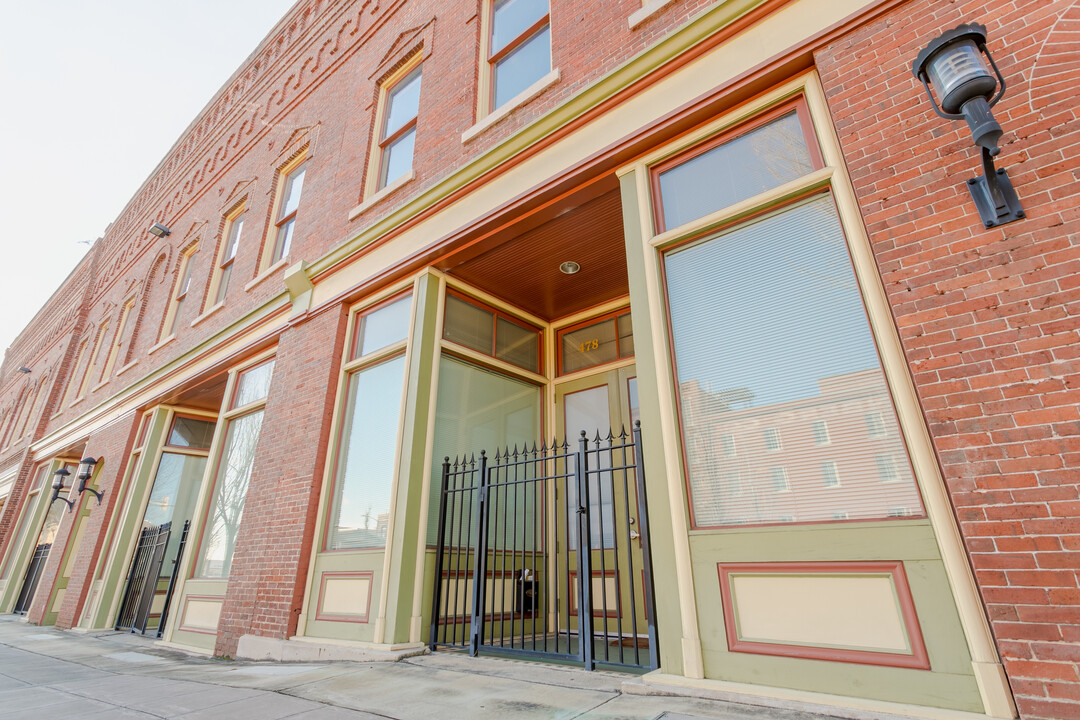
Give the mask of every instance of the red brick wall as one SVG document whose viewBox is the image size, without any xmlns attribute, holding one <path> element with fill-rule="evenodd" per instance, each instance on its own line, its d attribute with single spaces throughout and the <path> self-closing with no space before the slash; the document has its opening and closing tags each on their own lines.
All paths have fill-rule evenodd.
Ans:
<svg viewBox="0 0 1080 720">
<path fill-rule="evenodd" d="M 234 656 L 239 638 L 246 633 L 283 639 L 295 634 L 306 581 L 316 517 L 344 337 L 346 314 L 340 306 L 289 328 L 281 337 L 242 519 L 218 632 L 215 655 Z"/>
<path fill-rule="evenodd" d="M 1080 190 L 1076 160 L 1080 144 L 1080 109 L 1073 94 L 1080 81 L 1075 42 L 1080 13 L 1072 1 L 1036 2 L 922 0 L 907 4 L 826 47 L 815 56 L 881 272 L 997 642 L 1022 715 L 1027 718 L 1080 718 L 1080 585 L 1080 410 Z M 989 46 L 1008 82 L 1008 93 L 994 111 L 1006 132 L 998 165 L 1007 168 L 1028 218 L 996 229 L 984 230 L 964 183 L 980 165 L 966 125 L 937 118 L 909 68 L 918 51 L 937 34 L 969 20 L 988 25 Z"/>
</svg>

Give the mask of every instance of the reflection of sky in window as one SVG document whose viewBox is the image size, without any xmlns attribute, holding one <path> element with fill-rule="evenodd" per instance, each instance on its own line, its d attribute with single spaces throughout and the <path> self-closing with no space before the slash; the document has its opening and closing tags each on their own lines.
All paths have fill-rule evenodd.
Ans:
<svg viewBox="0 0 1080 720">
<path fill-rule="evenodd" d="M 335 525 L 336 538 L 331 540 L 332 547 L 358 547 L 383 545 L 385 538 L 385 520 L 388 515 L 396 458 L 397 439 L 405 365 L 404 355 L 358 372 L 351 377 L 350 422 L 342 462 L 338 515 Z M 358 529 L 373 531 L 347 536 L 343 534 Z"/>
<path fill-rule="evenodd" d="M 714 393 L 747 389 L 754 395 L 749 405 L 760 407 L 819 395 L 818 379 L 880 366 L 832 199 L 824 196 L 668 255 L 666 269 L 680 384 L 696 380 L 703 389 Z"/>
</svg>

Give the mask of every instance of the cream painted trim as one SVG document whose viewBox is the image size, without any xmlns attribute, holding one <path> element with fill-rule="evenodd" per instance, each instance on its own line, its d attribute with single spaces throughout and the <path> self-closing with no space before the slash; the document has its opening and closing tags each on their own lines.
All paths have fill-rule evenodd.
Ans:
<svg viewBox="0 0 1080 720">
<path fill-rule="evenodd" d="M 415 561 L 414 589 L 410 625 L 410 642 L 422 642 L 423 634 L 423 604 L 424 584 L 427 573 L 426 560 L 427 555 L 426 522 L 429 516 L 431 500 L 431 483 L 427 481 L 432 475 L 434 460 L 434 448 L 433 441 L 436 425 L 442 344 L 441 340 L 436 340 L 432 363 L 433 373 L 430 388 L 423 469 L 424 484 L 421 489 L 419 516 L 423 521 L 421 525 L 421 539 L 418 543 Z M 439 279 L 437 290 L 438 296 L 435 321 L 437 338 L 441 338 L 441 330 L 444 322 L 445 302 L 447 282 L 444 274 L 432 268 L 428 268 L 427 273 Z"/>
<path fill-rule="evenodd" d="M 628 19 L 628 25 L 630 30 L 634 30 L 648 19 L 662 10 L 675 0 L 651 0 L 643 3 L 641 8 L 630 15 Z"/>
<path fill-rule="evenodd" d="M 816 72 L 811 71 L 727 114 L 716 121 L 645 156 L 633 165 L 618 170 L 620 176 L 634 170 L 641 212 L 639 219 L 644 239 L 649 300 L 658 318 L 666 318 L 660 281 L 661 248 L 680 238 L 750 213 L 754 209 L 818 187 L 829 187 L 836 204 L 869 320 L 929 518 L 936 537 L 974 663 L 996 664 L 997 657 L 987 619 L 982 611 L 977 591 L 925 424 L 857 202 L 844 166 L 842 150 L 832 127 L 827 103 Z M 654 234 L 650 166 L 799 93 L 805 96 L 826 168 L 727 209 L 659 235 Z M 661 398 L 661 419 L 672 502 L 678 501 L 683 511 L 676 513 L 676 569 L 682 583 L 686 499 L 682 484 L 681 451 L 675 407 L 674 373 L 665 346 L 657 346 L 656 358 Z M 997 717 L 1016 717 L 1007 688 L 994 681 L 996 674 L 974 667 L 986 711 Z M 686 588 L 680 595 L 685 606 Z"/>
<path fill-rule="evenodd" d="M 971 655 L 977 681 L 987 714 L 1003 718 L 1016 718 L 1016 711 L 1003 673 L 986 672 L 985 665 L 1001 665 L 989 624 L 982 607 L 974 577 L 952 509 L 910 372 L 864 224 L 858 203 L 844 163 L 842 148 L 831 122 L 827 101 L 816 71 L 805 75 L 805 94 L 825 162 L 834 167 L 833 194 L 841 219 L 885 371 L 927 514 L 934 531 Z"/>
<path fill-rule="evenodd" d="M 494 0 L 481 0 L 479 12 L 479 63 L 477 76 L 475 117 L 479 120 L 491 111 L 492 79 L 491 65 L 489 61 L 491 44 Z"/>
<path fill-rule="evenodd" d="M 530 101 L 560 80 L 560 69 L 556 67 L 498 108 L 488 114 L 462 133 L 461 140 L 463 144 L 468 142 L 502 120 L 519 107 Z M 490 82 L 490 63 L 484 60 L 484 65 L 488 65 L 489 84 Z"/>
<path fill-rule="evenodd" d="M 160 342 L 153 346 L 147 351 L 147 355 L 152 355 L 161 349 L 175 340 L 176 338 L 175 333 L 164 338 Z"/>
<path fill-rule="evenodd" d="M 829 187 L 835 171 L 833 167 L 828 166 L 747 199 L 726 207 L 678 227 L 654 236 L 650 242 L 656 249 L 661 250 L 687 236 L 705 232 L 721 225 L 731 223 L 765 208 L 782 203 L 799 195 L 821 188 Z"/>
<path fill-rule="evenodd" d="M 173 599 L 176 608 L 182 608 L 186 598 L 186 587 L 189 579 L 197 582 L 205 579 L 193 577 L 198 555 L 202 548 L 202 536 L 205 531 L 209 508 L 216 486 L 216 469 L 224 447 L 229 419 L 265 406 L 266 399 L 238 408 L 230 413 L 225 412 L 234 393 L 239 373 L 277 356 L 276 345 L 229 368 L 222 406 L 215 426 L 215 430 L 207 456 L 207 461 L 200 488 L 193 506 L 193 519 L 189 531 L 190 548 L 186 548 L 177 575 L 177 585 L 174 590 Z M 164 642 L 171 643 L 182 612 L 170 612 L 162 636 Z M 226 583 L 227 588 L 229 577 L 211 579 Z"/>
<path fill-rule="evenodd" d="M 556 385 L 560 385 L 596 375 L 611 370 L 617 370 L 636 365 L 636 356 L 625 357 L 618 360 L 588 367 L 572 373 L 554 377 L 550 382 Z"/>
<path fill-rule="evenodd" d="M 704 678 L 704 666 L 688 529 L 689 507 L 683 484 L 681 436 L 678 423 L 674 373 L 665 343 L 659 342 L 653 346 L 653 361 L 656 368 L 658 390 L 660 398 L 660 437 L 664 447 L 665 468 L 670 502 L 676 579 L 678 584 L 681 622 L 683 671 L 687 678 Z M 651 315 L 662 326 L 653 328 L 659 337 L 670 337 L 670 331 L 666 318 L 659 253 L 649 243 L 653 228 L 648 170 L 642 161 L 636 167 L 635 182 L 638 196 L 640 232 L 645 266 L 646 291 Z"/>
<path fill-rule="evenodd" d="M 242 217 L 247 212 L 248 198 L 245 194 L 242 199 L 231 205 L 232 209 L 224 214 L 224 220 L 222 232 L 218 238 L 218 246 L 214 256 L 210 279 L 205 296 L 203 300 L 204 308 L 202 314 L 191 323 L 192 328 L 220 307 L 224 306 L 224 299 L 208 309 L 204 304 L 217 297 L 219 290 L 223 273 L 222 266 L 227 241 L 238 218 Z M 237 237 L 237 248 L 234 252 L 233 265 L 235 266 L 235 256 L 238 251 L 241 237 Z M 245 188 L 244 192 L 249 192 L 252 188 Z M 239 234 L 242 234 L 242 226 Z"/>
<path fill-rule="evenodd" d="M 288 254 L 275 263 L 271 262 L 277 235 L 277 224 L 280 219 L 280 211 L 287 179 L 289 174 L 306 161 L 310 155 L 310 146 L 306 145 L 297 151 L 295 157 L 277 168 L 275 173 L 273 186 L 274 196 L 269 215 L 269 222 L 262 240 L 259 258 L 259 272 L 255 279 L 245 286 L 245 292 L 257 284 L 259 280 L 272 273 L 279 264 L 283 265 L 288 263 Z M 301 189 L 301 203 L 302 201 L 303 189 Z"/>
<path fill-rule="evenodd" d="M 415 179 L 416 175 L 415 170 L 411 168 L 408 172 L 401 176 L 384 187 L 368 196 L 358 205 L 349 212 L 349 220 L 351 221 L 399 189 Z"/>
<path fill-rule="evenodd" d="M 630 300 L 629 295 L 625 295 L 571 315 L 562 317 L 551 323 L 552 332 L 557 332 L 567 327 L 623 308 L 630 310 Z"/>
<path fill-rule="evenodd" d="M 193 320 L 190 324 L 191 327 L 195 327 L 225 307 L 224 301 L 222 301 L 209 308 L 201 315 Z"/>
<path fill-rule="evenodd" d="M 136 359 L 131 362 L 123 366 L 116 371 L 114 377 L 118 377 L 137 365 L 139 359 Z"/>
<path fill-rule="evenodd" d="M 369 144 L 368 160 L 363 193 L 364 201 L 350 213 L 350 220 L 354 218 L 353 213 L 358 214 L 369 207 L 401 185 L 396 180 L 389 183 L 384 188 L 377 188 L 382 169 L 382 150 L 381 145 L 387 107 L 387 100 L 391 90 L 410 73 L 422 64 L 426 54 L 421 50 L 379 84 L 373 128 Z M 419 99 L 416 125 L 419 125 Z M 415 175 L 410 167 L 410 175 Z"/>
<path fill-rule="evenodd" d="M 319 578 L 316 572 L 316 564 L 320 555 L 325 553 L 324 540 L 333 501 L 330 491 L 337 457 L 341 444 L 339 436 L 343 413 L 348 394 L 347 377 L 352 370 L 382 356 L 384 349 L 349 363 L 349 355 L 354 341 L 357 316 L 410 287 L 415 306 L 416 278 L 412 277 L 398 282 L 354 304 L 349 310 L 341 359 L 341 368 L 338 385 L 334 400 L 329 439 L 320 490 L 319 507 L 314 525 L 312 550 L 309 554 L 308 572 L 297 627 L 297 639 L 305 637 Z M 401 347 L 395 343 L 394 351 L 399 352 Z M 392 529 L 388 525 L 388 538 Z M 321 642 L 325 638 L 312 638 Z M 412 315 L 410 315 L 410 329 L 412 325 Z M 380 600 L 383 595 L 380 587 Z"/>
<path fill-rule="evenodd" d="M 710 679 L 695 679 L 653 671 L 641 677 L 645 692 L 638 690 L 628 681 L 623 688 L 627 694 L 657 694 L 706 699 L 816 713 L 855 720 L 873 720 L 881 718 L 919 718 L 925 720 L 987 720 L 988 716 L 976 713 L 917 705 L 867 699 L 854 696 L 844 696 L 776 687 Z"/>
<path fill-rule="evenodd" d="M 244 285 L 244 291 L 248 292 L 272 275 L 289 264 L 290 259 L 286 256 L 263 270 L 253 279 Z"/>
<path fill-rule="evenodd" d="M 412 356 L 416 351 L 414 343 L 418 309 L 417 298 L 421 276 L 417 275 L 413 279 L 410 314 L 406 348 L 404 358 L 405 376 L 402 383 L 398 408 L 398 426 L 395 443 L 395 467 L 390 489 L 390 504 L 387 525 L 387 541 L 383 553 L 383 564 L 379 592 L 379 604 L 374 625 L 373 639 L 374 643 L 385 643 L 387 606 L 389 602 L 394 544 L 393 540 L 398 522 L 398 493 L 402 481 L 400 468 L 402 454 L 412 450 L 404 447 L 404 421 L 409 388 L 408 381 L 408 369 L 411 365 Z"/>
<path fill-rule="evenodd" d="M 440 346 L 442 351 L 465 359 L 474 364 L 491 368 L 503 374 L 538 384 L 545 384 L 550 380 L 545 375 L 537 374 L 515 365 L 506 362 L 494 357 L 444 339 L 440 339 Z"/>
</svg>

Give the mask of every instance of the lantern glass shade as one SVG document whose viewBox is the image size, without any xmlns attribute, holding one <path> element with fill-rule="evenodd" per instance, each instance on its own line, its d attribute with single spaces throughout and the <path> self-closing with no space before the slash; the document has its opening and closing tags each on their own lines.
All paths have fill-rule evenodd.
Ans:
<svg viewBox="0 0 1080 720">
<path fill-rule="evenodd" d="M 959 112 L 965 102 L 979 96 L 988 98 L 992 95 L 997 84 L 995 78 L 991 75 L 978 47 L 973 40 L 967 39 L 946 46 L 929 61 L 926 71 L 937 94 L 943 110 L 950 113 Z"/>
<path fill-rule="evenodd" d="M 52 485 L 53 488 L 58 491 L 63 489 L 65 478 L 70 475 L 70 472 L 64 468 L 61 468 L 54 473 L 54 481 Z"/>
<path fill-rule="evenodd" d="M 97 462 L 96 458 L 88 457 L 81 460 L 78 470 L 77 479 L 84 481 L 88 481 L 92 476 L 94 468 Z"/>
</svg>

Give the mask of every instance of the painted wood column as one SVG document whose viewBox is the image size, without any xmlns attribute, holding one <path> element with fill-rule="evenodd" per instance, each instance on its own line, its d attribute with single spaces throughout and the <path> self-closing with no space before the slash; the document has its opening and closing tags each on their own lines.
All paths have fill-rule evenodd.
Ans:
<svg viewBox="0 0 1080 720">
<path fill-rule="evenodd" d="M 700 637 L 695 606 L 685 503 L 678 466 L 678 452 L 671 453 L 665 446 L 665 434 L 671 434 L 677 449 L 677 428 L 674 408 L 661 406 L 659 382 L 667 381 L 667 364 L 658 360 L 667 353 L 666 323 L 660 300 L 660 278 L 654 271 L 656 263 L 646 261 L 646 254 L 655 252 L 644 238 L 638 184 L 639 171 L 631 170 L 620 176 L 623 219 L 642 424 L 645 475 L 653 559 L 655 594 L 661 668 L 664 673 L 699 678 L 704 676 Z"/>
<path fill-rule="evenodd" d="M 417 278 L 414 290 L 412 329 L 407 374 L 407 391 L 404 408 L 396 488 L 393 499 L 391 537 L 384 559 L 385 581 L 375 641 L 395 645 L 409 642 L 417 577 L 415 563 L 427 533 L 427 517 L 423 500 L 429 477 L 424 467 L 427 448 L 431 441 L 429 430 L 437 370 L 440 330 L 438 321 L 440 279 L 434 273 L 424 273 Z"/>
</svg>

